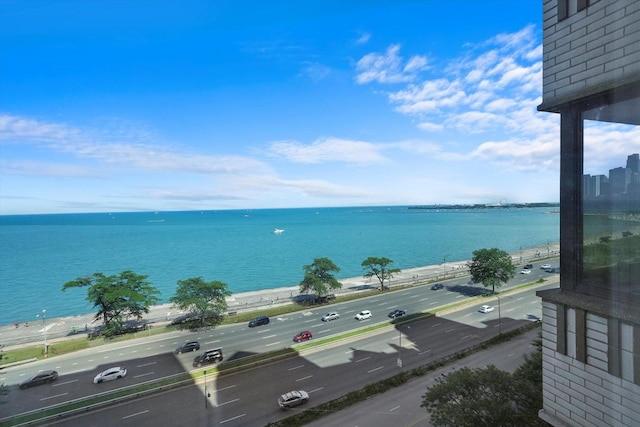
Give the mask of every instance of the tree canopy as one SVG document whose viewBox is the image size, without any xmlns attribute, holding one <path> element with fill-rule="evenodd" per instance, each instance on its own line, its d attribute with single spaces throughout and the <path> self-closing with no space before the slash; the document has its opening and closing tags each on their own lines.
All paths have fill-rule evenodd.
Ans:
<svg viewBox="0 0 640 427">
<path fill-rule="evenodd" d="M 547 425 L 538 418 L 538 412 L 542 407 L 542 369 L 540 346 L 533 354 L 525 356 L 525 361 L 512 374 L 502 371 L 491 365 L 484 368 L 471 369 L 464 367 L 445 376 L 439 377 L 423 396 L 422 406 L 430 412 L 432 425 L 443 427 L 490 426 L 542 426 Z"/>
<path fill-rule="evenodd" d="M 489 249 L 480 249 L 473 252 L 473 258 L 468 264 L 473 281 L 477 283 L 481 283 L 486 287 L 492 286 L 492 292 L 495 292 L 495 288 L 500 287 L 515 275 L 515 267 L 512 262 L 511 254 L 496 248 Z"/>
<path fill-rule="evenodd" d="M 393 268 L 389 268 L 389 265 L 393 263 L 393 260 L 385 257 L 367 257 L 361 264 L 366 273 L 362 277 L 369 278 L 375 276 L 378 280 L 381 286 L 381 290 L 384 290 L 384 283 L 392 278 L 394 274 L 399 273 L 401 269 Z"/>
<path fill-rule="evenodd" d="M 227 305 L 226 298 L 232 294 L 228 289 L 227 284 L 220 281 L 213 281 L 207 282 L 201 277 L 196 277 L 178 281 L 178 286 L 174 295 L 169 300 L 178 309 L 192 313 L 197 317 L 197 323 L 201 326 L 212 323 L 215 324 L 219 323 L 222 318 L 223 313 L 227 310 Z M 193 326 L 192 321 L 187 324 Z"/>
<path fill-rule="evenodd" d="M 97 272 L 90 276 L 81 277 L 63 284 L 62 291 L 77 287 L 87 287 L 87 295 L 86 300 L 93 304 L 94 308 L 99 308 L 94 318 L 97 320 L 102 318 L 105 330 L 115 332 L 121 327 L 122 321 L 130 316 L 140 320 L 144 314 L 149 313 L 149 307 L 157 303 L 160 292 L 146 280 L 147 275 L 139 275 L 127 269 L 118 275 L 107 276 L 102 273 Z"/>
<path fill-rule="evenodd" d="M 339 289 L 343 285 L 334 276 L 331 272 L 339 272 L 340 268 L 335 265 L 329 258 L 315 258 L 312 264 L 303 266 L 304 274 L 304 279 L 299 283 L 300 293 L 309 293 L 310 290 L 317 295 L 322 296 L 327 294 L 329 290 Z"/>
</svg>

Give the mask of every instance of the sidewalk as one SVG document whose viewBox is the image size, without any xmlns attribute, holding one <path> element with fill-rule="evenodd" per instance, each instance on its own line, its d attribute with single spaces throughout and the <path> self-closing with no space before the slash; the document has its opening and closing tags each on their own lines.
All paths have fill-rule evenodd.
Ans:
<svg viewBox="0 0 640 427">
<path fill-rule="evenodd" d="M 57 342 L 61 340 L 85 336 L 85 334 L 92 331 L 94 327 L 101 325 L 100 321 L 94 322 L 94 313 L 57 318 L 38 319 L 28 324 L 10 325 L 0 325 L 0 350 L 6 350 L 17 347 Z M 227 299 L 229 313 L 237 313 L 260 310 L 275 305 L 292 304 L 296 297 L 300 297 L 298 286 L 280 288 L 234 294 Z M 455 261 L 435 265 L 406 269 L 395 275 L 385 286 L 420 285 L 467 275 L 466 261 Z M 523 249 L 511 253 L 515 264 L 541 261 L 550 257 L 557 257 L 559 253 L 559 242 L 550 245 Z M 369 279 L 359 276 L 340 280 L 343 285 L 342 289 L 336 291 L 336 295 L 346 295 L 378 288 L 379 284 L 375 278 Z M 169 303 L 150 307 L 150 313 L 143 318 L 150 324 L 162 324 L 169 322 L 182 314 Z"/>
</svg>

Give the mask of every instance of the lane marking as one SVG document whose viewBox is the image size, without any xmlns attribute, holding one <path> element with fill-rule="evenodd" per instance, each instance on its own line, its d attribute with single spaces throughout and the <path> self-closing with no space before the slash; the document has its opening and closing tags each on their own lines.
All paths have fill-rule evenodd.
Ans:
<svg viewBox="0 0 640 427">
<path fill-rule="evenodd" d="M 301 365 L 287 369 L 290 371 L 291 371 L 302 368 L 303 366 L 304 368 L 304 365 Z"/>
<path fill-rule="evenodd" d="M 217 407 L 225 405 L 239 401 L 239 398 L 237 398 L 226 402 L 220 403 L 216 406 L 219 406 Z"/>
<path fill-rule="evenodd" d="M 312 390 L 308 392 L 309 394 L 312 393 L 322 390 L 325 387 L 319 387 L 321 388 L 317 388 Z"/>
<path fill-rule="evenodd" d="M 57 383 L 52 385 L 52 387 L 55 387 L 64 385 L 80 381 L 77 379 L 74 380 L 71 380 L 63 382 L 57 382 Z"/>
<path fill-rule="evenodd" d="M 154 373 L 155 372 L 150 372 L 148 373 L 136 375 L 132 378 L 138 378 L 146 376 L 153 375 Z"/>
<path fill-rule="evenodd" d="M 150 410 L 146 410 L 144 411 L 143 411 L 129 415 L 122 417 L 123 420 L 126 419 L 138 416 L 144 414 L 148 413 L 149 411 Z"/>
<path fill-rule="evenodd" d="M 419 353 L 419 355 L 422 355 L 427 353 L 431 351 L 431 349 L 427 349 L 429 350 L 426 350 L 422 352 Z"/>
<path fill-rule="evenodd" d="M 245 413 L 232 418 L 226 420 L 220 421 L 220 424 L 224 424 L 224 423 L 238 419 L 245 416 L 247 414 Z"/>
<path fill-rule="evenodd" d="M 389 412 L 392 412 L 400 408 L 400 405 L 399 405 L 395 407 L 390 409 Z"/>
<path fill-rule="evenodd" d="M 266 347 L 280 344 L 280 341 L 276 342 L 264 345 L 266 346 L 268 346 Z"/>
<path fill-rule="evenodd" d="M 313 375 L 309 375 L 309 376 L 304 377 L 296 380 L 296 382 L 302 381 L 313 377 Z"/>
<path fill-rule="evenodd" d="M 363 361 L 367 360 L 371 358 L 371 356 L 367 356 L 367 357 L 357 360 L 354 362 L 358 363 L 362 361 Z"/>
<path fill-rule="evenodd" d="M 368 371 L 368 373 L 371 373 L 379 370 L 384 368 L 384 366 L 379 366 L 381 367 L 378 367 Z"/>
<path fill-rule="evenodd" d="M 158 362 L 151 362 L 149 363 L 144 364 L 140 365 L 137 365 L 138 369 L 139 368 L 147 366 L 154 365 Z"/>
<path fill-rule="evenodd" d="M 45 397 L 40 399 L 40 401 L 42 401 L 56 398 L 64 396 L 70 394 L 68 393 L 61 393 L 61 394 Z"/>
<path fill-rule="evenodd" d="M 275 334 L 271 335 L 270 335 L 262 337 L 262 339 L 267 339 L 272 338 L 278 336 Z"/>
</svg>

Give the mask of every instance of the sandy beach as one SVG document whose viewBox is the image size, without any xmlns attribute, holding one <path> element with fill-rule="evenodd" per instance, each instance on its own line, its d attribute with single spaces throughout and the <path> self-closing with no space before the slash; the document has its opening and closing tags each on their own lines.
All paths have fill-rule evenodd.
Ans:
<svg viewBox="0 0 640 427">
<path fill-rule="evenodd" d="M 63 339 L 70 338 L 89 331 L 101 323 L 94 321 L 94 313 L 86 313 L 58 318 L 35 318 L 25 323 L 0 325 L 0 348 L 8 349 L 12 347 L 34 343 L 53 342 Z M 234 294 L 227 298 L 229 314 L 260 310 L 274 305 L 291 304 L 296 297 L 300 297 L 298 285 L 278 288 Z M 389 287 L 425 284 L 467 275 L 468 271 L 466 267 L 467 261 L 453 261 L 434 265 L 404 269 L 384 285 Z M 523 249 L 511 253 L 515 264 L 524 264 L 558 256 L 559 252 L 559 242 L 554 244 Z M 334 292 L 338 295 L 342 295 L 370 290 L 379 287 L 379 281 L 360 277 L 338 278 L 344 287 Z M 144 319 L 151 324 L 162 324 L 170 321 L 183 314 L 168 303 L 151 307 L 149 313 Z M 77 334 L 71 334 L 74 329 Z"/>
</svg>

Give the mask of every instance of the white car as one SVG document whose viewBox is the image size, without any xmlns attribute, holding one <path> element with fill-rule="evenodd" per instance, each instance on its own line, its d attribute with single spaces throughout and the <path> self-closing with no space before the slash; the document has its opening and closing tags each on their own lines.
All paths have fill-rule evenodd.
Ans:
<svg viewBox="0 0 640 427">
<path fill-rule="evenodd" d="M 122 367 L 112 367 L 102 372 L 95 376 L 93 383 L 96 384 L 105 382 L 125 377 L 127 372 L 126 368 Z"/>
<path fill-rule="evenodd" d="M 363 320 L 371 318 L 372 314 L 371 311 L 367 310 L 364 310 L 360 312 L 355 316 L 356 321 L 357 320 Z"/>
<path fill-rule="evenodd" d="M 482 313 L 488 313 L 493 311 L 496 309 L 492 306 L 486 305 L 484 305 L 480 307 L 479 311 Z"/>
<path fill-rule="evenodd" d="M 551 268 L 551 265 L 549 264 L 542 264 L 540 268 L 543 269 L 547 269 Z"/>
<path fill-rule="evenodd" d="M 286 410 L 299 405 L 306 403 L 309 399 L 308 393 L 302 390 L 296 390 L 283 394 L 278 400 L 278 404 L 281 409 Z"/>
<path fill-rule="evenodd" d="M 325 321 L 329 321 L 334 320 L 339 318 L 339 314 L 336 312 L 331 312 L 322 316 L 321 320 L 327 322 Z"/>
<path fill-rule="evenodd" d="M 531 270 L 529 269 L 524 269 L 522 270 L 521 270 L 520 274 L 530 274 L 531 272 Z"/>
</svg>

